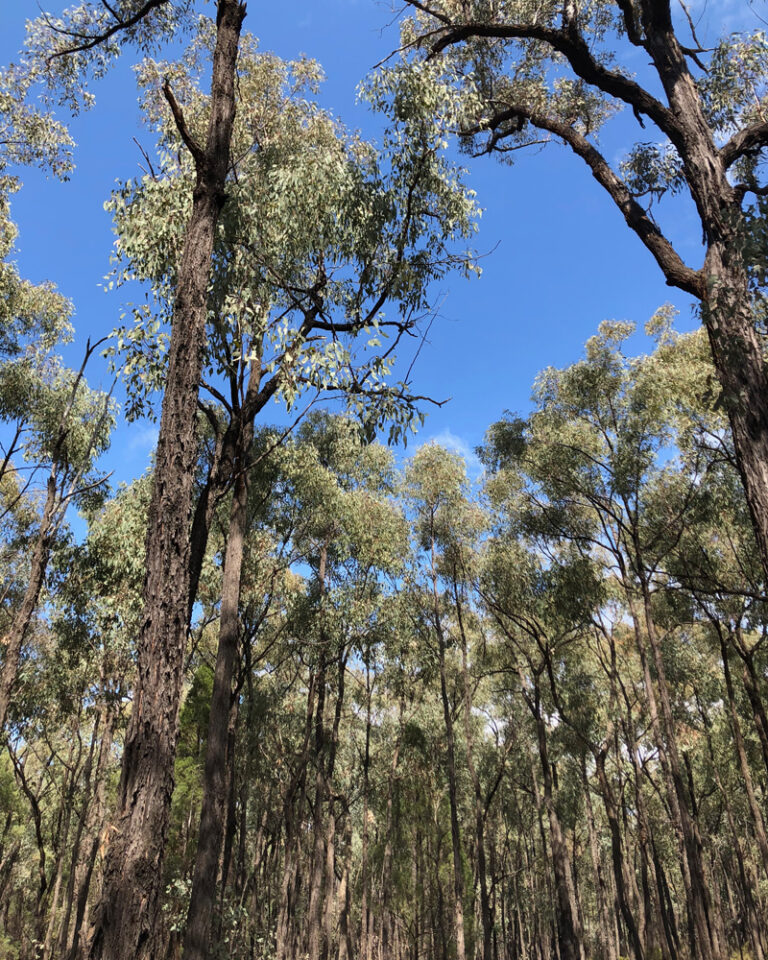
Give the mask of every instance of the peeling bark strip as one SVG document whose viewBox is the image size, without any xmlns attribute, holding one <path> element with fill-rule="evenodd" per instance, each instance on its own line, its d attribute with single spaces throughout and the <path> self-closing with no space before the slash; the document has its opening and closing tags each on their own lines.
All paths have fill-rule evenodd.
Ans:
<svg viewBox="0 0 768 960">
<path fill-rule="evenodd" d="M 192 209 L 181 259 L 174 308 L 167 383 L 163 401 L 154 484 L 147 535 L 147 570 L 144 591 L 144 610 L 137 644 L 138 680 L 125 744 L 117 811 L 105 865 L 103 890 L 95 921 L 89 955 L 92 960 L 142 960 L 159 956 L 160 946 L 154 939 L 170 810 L 190 584 L 189 565 L 193 467 L 197 451 L 196 414 L 206 316 L 207 292 L 216 223 L 225 200 L 224 192 L 235 111 L 234 83 L 240 32 L 246 7 L 236 0 L 219 0 L 211 93 L 211 111 L 204 149 L 189 139 L 180 109 L 167 85 L 164 90 L 181 133 L 194 158 L 197 176 Z"/>
</svg>

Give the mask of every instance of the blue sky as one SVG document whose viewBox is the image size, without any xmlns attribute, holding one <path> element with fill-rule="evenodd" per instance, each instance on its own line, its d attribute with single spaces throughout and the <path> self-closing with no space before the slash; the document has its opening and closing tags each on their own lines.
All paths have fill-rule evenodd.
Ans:
<svg viewBox="0 0 768 960">
<path fill-rule="evenodd" d="M 689 297 L 666 287 L 656 266 L 582 162 L 554 144 L 542 150 L 517 153 L 512 168 L 489 158 L 461 158 L 484 212 L 475 246 L 484 255 L 480 279 L 449 278 L 434 291 L 442 309 L 414 370 L 414 388 L 420 393 L 451 402 L 431 411 L 416 443 L 434 438 L 468 454 L 482 440 L 485 428 L 505 410 L 526 411 L 535 374 L 548 365 L 563 366 L 579 358 L 584 342 L 604 319 L 633 320 L 640 328 L 659 305 L 670 301 L 680 309 L 679 328 L 689 328 L 696 322 Z M 70 181 L 62 184 L 35 171 L 22 171 L 23 189 L 14 199 L 12 213 L 20 228 L 18 262 L 22 275 L 34 281 L 51 280 L 74 302 L 77 339 L 66 355 L 73 365 L 79 363 L 86 338 L 102 337 L 117 324 L 121 295 L 105 294 L 99 286 L 108 270 L 112 227 L 103 206 L 117 180 L 137 175 L 142 158 L 133 137 L 150 149 L 152 137 L 141 126 L 128 55 L 108 77 L 94 86 L 97 106 L 72 122 L 77 168 Z M 391 6 L 371 0 L 298 0 L 281 4 L 251 3 L 244 27 L 260 38 L 261 47 L 289 59 L 304 53 L 319 60 L 328 76 L 320 100 L 346 123 L 374 139 L 382 121 L 356 102 L 356 84 L 398 44 Z M 150 424 L 120 425 L 107 464 L 118 480 L 129 480 L 145 469 L 156 433 Z M 745 0 L 693 4 L 705 37 L 711 29 L 762 26 Z M 24 40 L 24 21 L 39 11 L 35 0 L 5 1 L 0 19 L 0 63 L 13 59 Z M 694 211 L 682 202 L 674 202 L 662 223 L 692 266 L 701 263 L 701 242 Z M 649 139 L 630 115 L 621 115 L 603 132 L 601 146 L 608 159 L 616 160 L 636 137 Z M 91 383 L 108 382 L 106 368 L 94 363 L 88 374 Z M 56 12 L 64 5 L 41 3 Z"/>
</svg>

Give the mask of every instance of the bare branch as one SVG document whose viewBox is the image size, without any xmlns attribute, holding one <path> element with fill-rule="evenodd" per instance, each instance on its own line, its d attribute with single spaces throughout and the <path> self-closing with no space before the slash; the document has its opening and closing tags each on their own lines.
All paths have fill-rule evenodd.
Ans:
<svg viewBox="0 0 768 960">
<path fill-rule="evenodd" d="M 684 0 L 679 0 L 680 5 L 686 17 L 695 47 L 693 48 L 683 48 L 684 52 L 688 55 L 692 57 L 699 67 L 706 73 L 706 68 L 699 60 L 696 54 L 707 52 L 706 48 L 703 47 L 697 35 L 695 25 L 689 7 Z"/>
<path fill-rule="evenodd" d="M 197 143 L 192 136 L 187 126 L 183 112 L 175 97 L 171 88 L 169 80 L 166 78 L 163 83 L 162 88 L 163 93 L 171 109 L 177 129 L 183 141 L 187 147 L 195 162 L 198 167 L 205 163 L 205 152 Z"/>
<path fill-rule="evenodd" d="M 727 143 L 723 145 L 719 152 L 725 167 L 729 167 L 741 157 L 750 152 L 760 150 L 768 146 L 768 121 L 760 120 L 735 133 Z"/>
<path fill-rule="evenodd" d="M 642 206 L 638 203 L 625 184 L 615 173 L 603 156 L 585 136 L 568 123 L 519 105 L 499 113 L 468 133 L 480 133 L 484 128 L 493 132 L 504 124 L 516 122 L 515 128 L 507 134 L 503 131 L 493 134 L 499 139 L 516 131 L 521 120 L 529 122 L 536 128 L 547 131 L 563 140 L 579 156 L 587 163 L 595 179 L 609 194 L 622 213 L 629 227 L 634 231 L 654 257 L 662 270 L 668 285 L 677 287 L 700 299 L 705 294 L 701 273 L 690 268 L 685 264 Z"/>
<path fill-rule="evenodd" d="M 157 182 L 158 178 L 155 171 L 151 160 L 147 152 L 135 136 L 132 139 L 137 146 L 147 164 L 148 169 L 146 171 L 153 181 Z"/>
<path fill-rule="evenodd" d="M 418 0 L 406 0 L 411 5 L 433 17 L 448 26 L 451 26 L 451 22 L 449 17 L 438 10 L 436 10 L 423 3 Z"/>
</svg>

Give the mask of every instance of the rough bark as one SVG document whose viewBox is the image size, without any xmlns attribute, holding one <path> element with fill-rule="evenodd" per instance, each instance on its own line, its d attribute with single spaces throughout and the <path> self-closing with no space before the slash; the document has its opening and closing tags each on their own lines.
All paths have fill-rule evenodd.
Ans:
<svg viewBox="0 0 768 960">
<path fill-rule="evenodd" d="M 248 483 L 246 471 L 241 469 L 235 483 L 226 546 L 222 592 L 219 639 L 209 720 L 204 772 L 204 785 L 196 856 L 184 943 L 184 955 L 187 960 L 204 960 L 208 955 L 220 857 L 224 838 L 229 779 L 227 758 L 231 755 L 229 740 L 230 712 L 233 680 L 238 653 L 240 584 L 247 522 Z"/>
<path fill-rule="evenodd" d="M 215 230 L 223 203 L 235 109 L 235 68 L 245 6 L 235 0 L 219 0 L 217 20 L 217 39 L 213 63 L 210 116 L 205 147 L 200 148 L 186 134 L 185 141 L 195 159 L 197 176 L 192 209 L 179 266 L 173 316 L 167 383 L 164 396 L 148 525 L 144 609 L 137 643 L 138 679 L 125 743 L 114 830 L 106 857 L 103 891 L 95 921 L 89 954 L 92 960 L 137 960 L 158 955 L 154 934 L 161 891 L 165 845 L 168 829 L 189 603 L 190 526 L 194 465 L 197 454 L 196 413 L 207 309 L 207 292 Z M 165 91 L 183 136 L 186 129 L 179 109 L 168 86 Z"/>
<path fill-rule="evenodd" d="M 755 327 L 746 271 L 737 251 L 742 246 L 739 238 L 734 230 L 725 239 L 710 246 L 705 261 L 707 292 L 702 305 L 704 318 L 714 363 L 723 392 L 724 403 L 733 437 L 736 460 L 745 493 L 765 575 L 768 577 L 768 400 L 768 380 L 761 339 Z M 732 216 L 740 216 L 734 208 Z"/>
</svg>

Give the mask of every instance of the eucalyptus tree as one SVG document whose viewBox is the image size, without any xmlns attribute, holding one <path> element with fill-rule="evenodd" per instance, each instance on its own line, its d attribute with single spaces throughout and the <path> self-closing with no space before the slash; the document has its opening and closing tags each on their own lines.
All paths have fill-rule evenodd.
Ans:
<svg viewBox="0 0 768 960">
<path fill-rule="evenodd" d="M 240 619 L 237 695 L 230 701 L 229 722 L 237 724 L 235 750 L 227 743 L 228 784 L 227 819 L 238 830 L 235 882 L 228 885 L 229 839 L 209 888 L 199 891 L 196 870 L 189 905 L 184 908 L 192 920 L 207 896 L 220 891 L 224 908 L 216 926 L 244 950 L 254 937 L 274 942 L 278 956 L 294 956 L 303 951 L 335 952 L 335 924 L 339 923 L 338 948 L 353 954 L 352 885 L 354 808 L 359 799 L 357 738 L 362 728 L 359 709 L 349 707 L 363 685 L 357 660 L 369 646 L 380 644 L 388 623 L 384 578 L 398 568 L 406 548 L 406 526 L 391 498 L 393 480 L 392 455 L 381 445 L 363 443 L 358 426 L 347 419 L 312 415 L 298 432 L 253 469 Z M 221 570 L 207 562 L 200 590 L 204 611 L 218 609 Z M 246 903 L 251 916 L 232 927 L 230 917 L 242 909 Z M 229 534 L 226 518 L 220 535 L 217 528 L 213 549 Z M 262 449 L 273 442 L 274 434 L 260 438 Z M 201 703 L 201 686 L 196 681 L 195 703 Z"/>
<path fill-rule="evenodd" d="M 765 602 L 759 558 L 749 531 L 749 520 L 743 496 L 733 466 L 727 437 L 720 436 L 711 429 L 691 438 L 707 459 L 706 484 L 708 504 L 695 523 L 686 526 L 667 567 L 669 575 L 680 585 L 683 596 L 692 597 L 702 624 L 701 628 L 721 661 L 724 686 L 718 690 L 718 696 L 724 696 L 742 785 L 747 799 L 763 873 L 766 869 L 768 849 L 760 784 L 765 777 L 768 740 L 764 700 L 760 680 L 765 644 Z M 756 767 L 751 763 L 748 744 L 756 739 L 763 762 Z M 749 707 L 744 715 L 739 702 L 745 694 Z M 740 662 L 742 668 L 740 685 L 735 668 Z"/>
<path fill-rule="evenodd" d="M 12 621 L 4 630 L 4 653 L 0 683 L 0 729 L 4 727 L 24 641 L 40 598 L 52 544 L 67 508 L 97 479 L 91 471 L 95 457 L 107 446 L 111 413 L 107 399 L 88 389 L 83 376 L 85 363 L 93 350 L 89 347 L 78 375 L 66 369 L 56 352 L 73 337 L 71 303 L 49 283 L 33 284 L 21 276 L 14 259 L 17 230 L 10 213 L 10 197 L 22 186 L 17 171 L 23 165 L 36 165 L 62 178 L 71 170 L 71 141 L 64 126 L 37 105 L 29 102 L 29 93 L 36 80 L 36 74 L 11 65 L 0 70 L 0 421 L 8 427 L 3 439 L 0 477 L 6 484 L 5 516 L 12 515 L 26 498 L 29 508 L 39 492 L 37 482 L 42 471 L 48 474 L 35 532 L 29 529 L 25 551 L 31 554 L 25 591 L 13 605 Z M 89 431 L 87 420 L 96 423 Z"/>
<path fill-rule="evenodd" d="M 94 738 L 98 737 L 90 772 L 83 785 L 78 818 L 71 850 L 71 864 L 55 956 L 78 957 L 88 931 L 88 919 L 104 832 L 108 827 L 112 790 L 117 777 L 119 759 L 112 744 L 121 745 L 128 719 L 128 695 L 135 681 L 135 639 L 142 612 L 142 591 L 144 576 L 144 534 L 151 491 L 151 476 L 147 473 L 128 486 L 122 486 L 102 507 L 87 510 L 88 532 L 84 542 L 70 549 L 65 581 L 57 593 L 54 618 L 63 670 L 85 677 L 83 697 L 87 714 L 94 714 Z"/>
<path fill-rule="evenodd" d="M 226 197 L 225 184 L 230 164 L 230 144 L 235 107 L 235 65 L 245 6 L 235 0 L 219 0 L 211 85 L 211 102 L 202 137 L 193 138 L 169 83 L 164 86 L 166 100 L 195 166 L 195 184 L 174 296 L 174 309 L 168 373 L 159 434 L 153 498 L 149 514 L 144 614 L 138 642 L 139 675 L 137 695 L 126 742 L 116 828 L 107 856 L 103 896 L 90 949 L 92 956 L 133 957 L 152 949 L 152 930 L 158 895 L 172 781 L 173 758 L 189 600 L 189 522 L 196 443 L 196 408 L 207 307 L 206 298 L 215 227 Z M 87 78 L 102 76 L 127 41 L 145 49 L 156 47 L 189 14 L 190 4 L 127 0 L 114 6 L 85 2 L 56 18 L 44 14 L 29 27 L 27 64 L 40 76 L 42 63 L 51 95 L 75 111 L 90 104 Z"/>
<path fill-rule="evenodd" d="M 583 634 L 599 596 L 599 587 L 590 563 L 573 550 L 538 551 L 518 539 L 515 520 L 500 511 L 482 568 L 479 590 L 483 601 L 505 641 L 505 650 L 499 653 L 500 667 L 517 677 L 520 694 L 533 720 L 535 750 L 539 763 L 539 773 L 532 769 L 533 794 L 539 815 L 547 817 L 555 891 L 557 941 L 561 958 L 574 959 L 584 955 L 584 933 L 575 897 L 572 860 L 563 823 L 557 787 L 567 776 L 566 764 L 556 763 L 553 741 L 558 724 L 570 719 L 563 705 L 565 697 L 556 678 L 569 675 L 583 658 Z"/>
<path fill-rule="evenodd" d="M 452 253 L 448 244 L 470 231 L 474 205 L 451 167 L 440 157 L 440 131 L 414 131 L 407 123 L 393 124 L 378 152 L 310 102 L 321 73 L 309 60 L 287 65 L 272 56 L 257 54 L 253 39 L 243 39 L 238 62 L 238 116 L 233 128 L 229 196 L 213 246 L 214 272 L 207 295 L 207 341 L 203 354 L 204 385 L 219 407 L 201 404 L 217 438 L 217 455 L 201 509 L 192 567 L 201 559 L 211 507 L 230 483 L 234 483 L 224 590 L 227 599 L 221 620 L 220 667 L 214 694 L 222 711 L 229 696 L 236 648 L 237 610 L 251 442 L 255 418 L 270 400 L 281 399 L 295 414 L 304 394 L 341 393 L 371 431 L 392 420 L 394 435 L 401 435 L 416 412 L 408 383 L 386 386 L 398 340 L 412 330 L 428 304 L 428 285 L 452 266 L 469 264 L 465 256 Z M 156 377 L 164 373 L 162 345 L 173 290 L 179 286 L 178 257 L 184 236 L 194 164 L 180 147 L 205 121 L 208 101 L 194 81 L 217 42 L 213 26 L 204 20 L 183 61 L 175 65 L 145 62 L 141 74 L 146 113 L 159 132 L 159 169 L 119 190 L 112 202 L 118 229 L 119 283 L 135 277 L 152 283 L 157 312 L 137 311 L 135 325 L 121 334 L 129 349 L 127 367 L 139 384 L 134 400 L 139 408 Z M 184 133 L 164 108 L 163 92 L 171 82 L 186 124 Z M 224 749 L 210 738 L 211 764 L 220 764 Z M 212 848 L 208 870 L 214 869 L 219 855 Z M 216 832 L 206 828 L 201 836 L 214 838 Z M 394 318 L 382 313 L 391 302 Z M 394 333 L 383 347 L 379 337 Z M 216 790 L 221 804 L 223 779 Z M 193 914 L 202 924 L 203 910 Z"/>
<path fill-rule="evenodd" d="M 398 507 L 391 500 L 394 487 L 392 456 L 382 445 L 363 443 L 354 422 L 326 417 L 311 417 L 298 433 L 299 468 L 292 485 L 304 519 L 296 530 L 296 539 L 312 572 L 305 608 L 306 625 L 302 631 L 312 642 L 307 656 L 312 671 L 315 705 L 312 725 L 311 758 L 316 773 L 312 815 L 312 855 L 306 907 L 305 951 L 315 960 L 332 950 L 336 866 L 339 825 L 351 829 L 349 810 L 356 787 L 350 772 L 340 776 L 337 767 L 343 751 L 342 735 L 347 683 L 357 679 L 349 658 L 361 656 L 387 629 L 383 577 L 392 577 L 402 570 L 407 544 L 407 527 Z M 352 941 L 351 920 L 346 894 L 339 907 L 344 933 L 338 947 L 350 953 Z M 349 890 L 349 876 L 343 871 L 345 889 Z"/>
<path fill-rule="evenodd" d="M 24 551 L 28 559 L 25 588 L 10 606 L 11 616 L 4 635 L 4 653 L 0 678 L 0 727 L 4 727 L 26 636 L 40 601 L 52 547 L 70 505 L 85 506 L 95 498 L 104 479 L 95 470 L 96 459 L 107 448 L 115 411 L 108 394 L 88 388 L 83 371 L 95 347 L 88 346 L 79 372 L 67 369 L 55 352 L 72 337 L 71 304 L 49 284 L 36 286 L 22 279 L 10 259 L 16 234 L 5 209 L 0 214 L 4 224 L 0 269 L 2 341 L 0 348 L 0 421 L 7 426 L 0 475 L 5 486 L 4 516 L 34 512 L 37 519 L 27 527 Z"/>
<path fill-rule="evenodd" d="M 134 682 L 134 638 L 142 607 L 141 594 L 144 572 L 143 536 L 151 484 L 147 475 L 102 504 L 99 497 L 79 506 L 88 521 L 87 535 L 77 544 L 65 526 L 53 543 L 47 576 L 44 611 L 30 625 L 19 677 L 13 693 L 9 715 L 9 745 L 21 767 L 31 794 L 25 793 L 22 774 L 14 771 L 20 802 L 28 807 L 24 817 L 25 843 L 44 851 L 43 871 L 28 855 L 25 869 L 10 871 L 0 902 L 0 910 L 8 911 L 15 902 L 17 915 L 10 928 L 23 956 L 68 957 L 77 951 L 87 930 L 108 816 L 119 767 L 119 752 L 128 716 L 128 694 Z M 38 846 L 33 798 L 38 802 L 41 842 Z M 33 867 L 41 885 L 30 887 L 29 868 Z M 27 509 L 33 532 L 37 522 L 36 509 Z M 24 567 L 7 573 L 25 580 Z M 37 953 L 23 945 L 39 940 Z M 45 889 L 36 902 L 45 875 Z"/>
<path fill-rule="evenodd" d="M 760 323 L 763 282 L 764 191 L 761 166 L 768 138 L 765 118 L 768 42 L 762 30 L 704 41 L 702 45 L 686 5 L 675 15 L 671 0 L 596 0 L 588 3 L 504 0 L 489 5 L 485 0 L 407 0 L 412 16 L 403 22 L 402 45 L 410 54 L 413 85 L 432 91 L 431 102 L 448 104 L 467 150 L 509 157 L 517 149 L 544 140 L 563 142 L 608 194 L 629 227 L 656 260 L 666 283 L 690 294 L 700 303 L 765 573 L 768 576 L 768 385 Z M 701 266 L 688 264 L 674 239 L 666 235 L 650 210 L 650 204 L 667 193 L 685 193 L 694 205 L 702 230 L 704 254 Z M 643 132 L 620 166 L 613 165 L 598 143 L 598 130 L 618 109 L 629 106 Z M 648 63 L 637 80 L 633 74 L 638 55 Z M 421 103 L 430 102 L 430 93 L 422 92 Z"/>
<path fill-rule="evenodd" d="M 203 640 L 208 634 L 209 658 L 214 664 L 210 687 L 205 686 L 198 696 L 206 716 L 199 825 L 194 855 L 183 950 L 191 956 L 207 956 L 216 899 L 223 906 L 232 871 L 235 802 L 241 803 L 236 896 L 245 890 L 247 809 L 255 769 L 249 738 L 262 736 L 256 725 L 264 726 L 267 720 L 258 706 L 258 674 L 287 655 L 279 639 L 286 626 L 285 608 L 298 588 L 289 586 L 290 568 L 298 554 L 291 538 L 293 521 L 285 507 L 284 496 L 276 491 L 289 468 L 290 450 L 267 458 L 257 454 L 274 448 L 276 433 L 268 430 L 257 437 L 249 452 L 257 465 L 248 464 L 248 477 L 244 492 L 235 480 L 229 519 L 225 508 L 217 537 L 210 546 L 202 590 L 197 602 L 203 602 Z M 234 547 L 240 551 L 240 564 L 234 584 L 232 573 Z M 235 506 L 244 514 L 232 523 Z M 223 557 L 220 565 L 213 560 L 214 555 Z M 263 785 L 271 793 L 272 784 Z M 196 659 L 201 655 L 197 644 Z"/>
<path fill-rule="evenodd" d="M 21 957 L 66 957 L 81 935 L 89 906 L 89 897 L 107 816 L 107 793 L 117 768 L 113 744 L 119 742 L 125 719 L 123 698 L 129 687 L 131 669 L 130 638 L 139 614 L 143 565 L 141 534 L 147 509 L 135 509 L 135 499 L 124 491 L 103 508 L 90 504 L 88 537 L 78 545 L 67 535 L 55 542 L 48 574 L 45 614 L 33 624 L 26 643 L 29 649 L 12 699 L 11 714 L 13 734 L 6 747 L 13 760 L 19 798 L 26 805 L 25 830 L 38 855 L 34 887 L 24 871 L 13 871 L 4 895 L 4 909 L 15 899 L 19 906 L 13 936 L 21 947 Z M 33 857 L 27 857 L 27 869 L 33 865 Z"/>
<path fill-rule="evenodd" d="M 532 528 L 545 536 L 569 540 L 587 555 L 601 559 L 620 587 L 633 628 L 642 667 L 653 737 L 660 757 L 671 818 L 682 845 L 682 876 L 698 949 L 704 957 L 720 957 L 725 948 L 718 935 L 717 910 L 705 869 L 696 803 L 683 764 L 663 650 L 665 637 L 658 615 L 665 588 L 664 565 L 687 523 L 694 522 L 706 494 L 701 461 L 684 459 L 676 466 L 672 457 L 675 440 L 689 428 L 692 408 L 707 403 L 709 366 L 695 333 L 676 339 L 668 331 L 669 316 L 662 311 L 654 320 L 660 343 L 654 355 L 627 362 L 620 345 L 632 330 L 625 324 L 604 324 L 588 344 L 586 359 L 562 371 L 548 370 L 540 377 L 536 393 L 537 408 L 527 424 L 497 424 L 497 439 L 522 461 L 530 486 Z M 672 491 L 677 508 L 668 509 Z"/>
<path fill-rule="evenodd" d="M 46 470 L 45 494 L 34 531 L 27 544 L 30 555 L 25 587 L 4 638 L 4 655 L 0 680 L 0 727 L 5 725 L 25 638 L 39 604 L 53 544 L 70 505 L 85 506 L 96 499 L 106 478 L 95 470 L 95 461 L 108 445 L 114 414 L 109 395 L 89 389 L 83 382 L 83 366 L 77 374 L 61 367 L 55 359 L 46 363 L 32 353 L 2 366 L 0 377 L 5 380 L 5 418 L 14 418 L 14 445 L 23 433 L 27 433 L 20 451 L 30 470 Z M 17 471 L 25 469 L 20 462 Z"/>
<path fill-rule="evenodd" d="M 343 397 L 371 435 L 388 423 L 392 440 L 403 437 L 412 420 L 420 417 L 410 383 L 387 384 L 400 338 L 418 335 L 417 323 L 429 309 L 428 285 L 452 268 L 473 269 L 470 256 L 451 250 L 450 243 L 469 234 L 475 207 L 454 170 L 440 157 L 441 133 L 404 120 L 393 123 L 380 146 L 360 140 L 313 102 L 323 75 L 318 64 L 303 59 L 290 64 L 258 51 L 255 39 L 247 38 L 239 60 L 239 117 L 234 129 L 232 180 L 214 251 L 216 266 L 209 292 L 203 382 L 208 398 L 199 405 L 216 438 L 212 469 L 199 501 L 193 529 L 193 574 L 202 554 L 211 507 L 240 472 L 253 422 L 270 400 L 281 401 L 296 420 L 320 394 Z M 134 323 L 118 329 L 118 348 L 129 389 L 129 416 L 146 413 L 165 376 L 169 306 L 175 283 L 192 170 L 174 123 L 163 109 L 162 84 L 171 76 L 190 124 L 199 123 L 207 105 L 195 82 L 213 42 L 212 26 L 205 20 L 183 60 L 176 64 L 145 62 L 140 72 L 145 114 L 158 135 L 159 166 L 141 180 L 127 182 L 110 201 L 118 235 L 116 285 L 139 278 L 152 284 L 153 303 L 133 309 Z M 369 92 L 383 109 L 386 91 L 376 87 Z M 444 230 L 433 228 L 440 217 Z"/>
<path fill-rule="evenodd" d="M 435 678 L 434 663 L 425 653 L 419 635 L 413 631 L 413 602 L 406 575 L 382 601 L 376 631 L 364 656 L 366 718 L 363 749 L 363 810 L 359 895 L 361 909 L 359 955 L 368 958 L 397 952 L 397 942 L 404 938 L 416 945 L 423 936 L 434 936 L 437 927 L 443 936 L 443 917 L 435 918 L 433 892 L 440 883 L 439 866 L 434 872 L 424 855 L 425 825 L 432 817 L 443 829 L 444 785 L 440 749 L 444 723 L 430 696 Z M 416 813 L 412 823 L 408 811 Z"/>
<path fill-rule="evenodd" d="M 752 732 L 758 737 L 765 770 L 768 771 L 768 722 L 760 680 L 765 653 L 765 600 L 759 556 L 748 535 L 749 516 L 733 465 L 731 445 L 715 424 L 703 417 L 700 424 L 691 433 L 687 444 L 698 449 L 706 464 L 708 510 L 700 516 L 698 522 L 685 528 L 678 546 L 667 565 L 670 576 L 693 597 L 701 616 L 714 630 L 723 660 L 724 671 L 731 674 L 730 657 L 735 652 L 742 666 L 742 681 L 750 706 Z"/>
<path fill-rule="evenodd" d="M 446 768 L 449 792 L 453 865 L 453 916 L 457 958 L 462 960 L 466 958 L 464 905 L 465 883 L 460 822 L 456 735 L 449 683 L 447 651 L 456 641 L 449 623 L 454 612 L 443 594 L 450 596 L 450 583 L 455 587 L 453 600 L 457 602 L 457 632 L 463 639 L 459 585 L 466 583 L 469 561 L 467 540 L 480 526 L 479 517 L 468 501 L 468 483 L 463 462 L 460 457 L 436 445 L 424 445 L 412 459 L 406 471 L 406 494 L 414 514 L 415 547 L 419 564 L 423 562 L 423 587 L 416 588 L 425 595 L 416 600 L 424 613 L 417 614 L 417 624 L 422 617 L 425 640 L 436 648 L 446 744 Z"/>
</svg>

